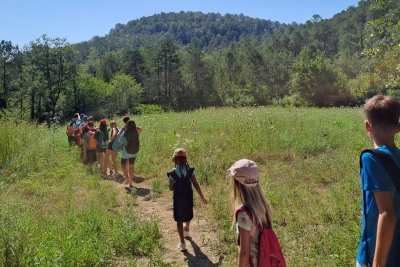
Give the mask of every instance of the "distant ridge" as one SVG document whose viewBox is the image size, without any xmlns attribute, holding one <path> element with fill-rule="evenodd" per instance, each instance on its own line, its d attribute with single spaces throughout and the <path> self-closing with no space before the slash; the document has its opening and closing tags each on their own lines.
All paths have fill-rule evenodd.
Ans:
<svg viewBox="0 0 400 267">
<path fill-rule="evenodd" d="M 291 23 L 287 24 L 269 20 L 254 18 L 243 15 L 211 13 L 194 12 L 164 13 L 157 14 L 130 21 L 126 24 L 117 24 L 105 37 L 94 36 L 91 40 L 78 43 L 74 45 L 81 54 L 81 61 L 84 62 L 92 49 L 96 49 L 101 55 L 109 51 L 115 51 L 122 48 L 137 48 L 143 45 L 144 40 L 150 40 L 157 43 L 163 36 L 167 35 L 179 45 L 186 45 L 195 41 L 200 43 L 206 53 L 228 47 L 230 43 L 239 41 L 245 38 L 249 38 L 254 41 L 260 43 L 271 36 L 282 35 L 289 38 L 288 42 L 295 38 L 304 40 L 304 44 L 309 43 L 311 34 L 320 34 L 316 38 L 320 41 L 328 41 L 332 43 L 338 43 L 339 35 L 346 35 L 354 33 L 360 36 L 365 23 L 369 12 L 369 2 L 360 1 L 358 7 L 350 7 L 345 11 L 340 12 L 330 19 L 324 19 L 316 15 L 304 24 Z M 360 48 L 358 43 L 355 48 Z M 331 56 L 335 51 L 330 51 Z"/>
</svg>

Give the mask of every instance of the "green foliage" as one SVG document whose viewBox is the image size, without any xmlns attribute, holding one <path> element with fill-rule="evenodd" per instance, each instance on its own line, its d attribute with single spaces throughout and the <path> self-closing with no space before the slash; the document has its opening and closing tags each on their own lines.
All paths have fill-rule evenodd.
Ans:
<svg viewBox="0 0 400 267">
<path fill-rule="evenodd" d="M 371 68 L 368 70 L 373 79 L 370 79 L 369 90 L 371 92 L 377 92 L 375 91 L 386 93 L 388 89 L 393 93 L 399 89 L 400 80 L 399 69 L 400 50 L 398 44 L 400 40 L 400 26 L 399 22 L 400 14 L 400 6 L 398 1 L 377 0 L 372 3 L 371 8 L 375 15 L 373 19 L 368 22 L 366 28 L 367 32 L 366 47 L 363 52 L 364 55 L 371 60 L 372 64 Z"/>
<path fill-rule="evenodd" d="M 162 108 L 158 105 L 152 104 L 139 104 L 138 106 L 133 108 L 131 113 L 134 114 L 144 115 L 147 114 L 160 114 L 164 112 Z"/>
<path fill-rule="evenodd" d="M 152 186 L 152 190 L 153 194 L 161 194 L 163 190 L 162 191 L 162 186 L 160 180 L 157 179 L 153 179 L 151 184 Z"/>
<path fill-rule="evenodd" d="M 327 66 L 326 61 L 321 51 L 320 51 L 314 47 L 310 47 L 302 50 L 297 61 L 293 64 L 293 74 L 290 83 L 290 87 L 294 93 L 299 93 L 300 96 L 312 106 L 326 106 L 333 105 L 337 106 L 348 102 L 346 91 L 338 85 L 339 77 L 337 72 Z"/>
<path fill-rule="evenodd" d="M 73 61 L 76 51 L 65 39 L 57 38 L 48 38 L 45 34 L 41 38 L 31 43 L 31 50 L 28 57 L 32 67 L 31 72 L 32 75 L 37 77 L 43 90 L 43 95 L 39 95 L 45 102 L 46 111 L 52 112 L 53 117 L 57 110 L 57 106 L 61 95 L 63 95 L 67 88 L 72 82 L 76 74 L 76 66 Z M 38 113 L 36 117 L 40 116 L 41 107 L 39 102 Z M 32 103 L 33 106 L 36 103 Z"/>
<path fill-rule="evenodd" d="M 94 76 L 88 73 L 80 72 L 77 77 L 75 85 L 69 87 L 67 92 L 62 100 L 63 100 L 60 104 L 65 113 L 71 118 L 76 111 L 87 112 L 92 112 L 98 109 L 99 105 L 104 103 L 107 97 L 111 90 L 109 84 L 105 82 L 101 79 Z"/>
</svg>

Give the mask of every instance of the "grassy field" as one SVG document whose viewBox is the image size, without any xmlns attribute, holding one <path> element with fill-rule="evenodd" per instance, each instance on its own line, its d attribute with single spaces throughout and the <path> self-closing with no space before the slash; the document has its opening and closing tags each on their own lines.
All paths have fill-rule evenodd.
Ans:
<svg viewBox="0 0 400 267">
<path fill-rule="evenodd" d="M 168 113 L 153 115 L 134 116 L 135 121 L 144 129 L 140 137 L 141 151 L 135 167 L 139 175 L 152 180 L 153 190 L 159 193 L 167 193 L 168 183 L 164 174 L 172 166 L 171 157 L 174 148 L 183 147 L 187 150 L 189 164 L 196 167 L 196 176 L 210 202 L 208 207 L 210 216 L 221 229 L 215 250 L 226 258 L 222 266 L 233 266 L 237 253 L 235 232 L 231 229 L 232 213 L 229 182 L 226 171 L 239 158 L 250 158 L 258 164 L 262 175 L 261 182 L 265 193 L 273 208 L 273 224 L 282 245 L 288 266 L 354 266 L 356 251 L 360 234 L 361 212 L 361 193 L 358 172 L 358 157 L 361 150 L 372 145 L 364 129 L 363 117 L 360 109 L 292 109 L 261 107 L 257 108 L 221 109 L 208 109 L 185 113 Z M 103 182 L 98 175 L 90 175 L 87 169 L 78 162 L 79 150 L 68 147 L 63 127 L 55 131 L 39 126 L 3 120 L 0 137 L 0 265 L 8 266 L 109 266 L 119 261 L 129 261 L 133 267 L 137 257 L 151 258 L 152 266 L 164 266 L 158 219 L 145 220 L 128 209 L 118 209 L 115 188 Z"/>
</svg>

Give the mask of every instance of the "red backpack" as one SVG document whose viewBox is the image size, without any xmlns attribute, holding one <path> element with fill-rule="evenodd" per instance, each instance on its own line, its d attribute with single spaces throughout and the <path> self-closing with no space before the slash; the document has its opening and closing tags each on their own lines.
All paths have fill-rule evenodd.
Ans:
<svg viewBox="0 0 400 267">
<path fill-rule="evenodd" d="M 254 266 L 250 258 L 249 260 L 250 266 L 259 267 L 287 267 L 285 262 L 283 253 L 277 237 L 271 226 L 272 225 L 267 216 L 268 222 L 268 226 L 264 228 L 259 234 L 258 239 L 258 266 Z M 249 216 L 252 220 L 252 214 L 242 205 L 235 213 L 235 217 L 237 221 L 238 212 L 245 211 Z M 240 245 L 240 238 L 238 234 L 238 245 Z"/>
</svg>

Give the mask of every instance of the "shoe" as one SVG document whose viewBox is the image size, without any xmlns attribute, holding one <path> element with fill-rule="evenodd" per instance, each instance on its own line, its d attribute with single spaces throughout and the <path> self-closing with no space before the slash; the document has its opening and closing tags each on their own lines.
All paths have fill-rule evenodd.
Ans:
<svg viewBox="0 0 400 267">
<path fill-rule="evenodd" d="M 181 243 L 179 244 L 178 245 L 178 249 L 181 251 L 187 251 L 186 244 L 185 243 Z"/>
</svg>

